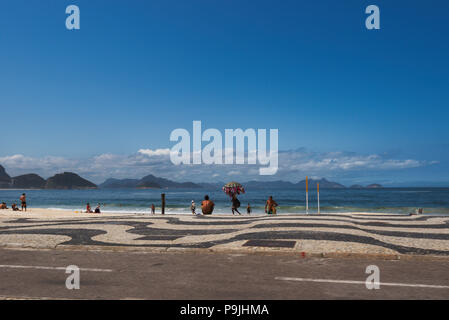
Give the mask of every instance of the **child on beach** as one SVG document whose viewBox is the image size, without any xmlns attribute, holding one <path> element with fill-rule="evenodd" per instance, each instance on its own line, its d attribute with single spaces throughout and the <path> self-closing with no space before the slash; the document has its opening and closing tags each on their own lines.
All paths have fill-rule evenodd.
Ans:
<svg viewBox="0 0 449 320">
<path fill-rule="evenodd" d="M 193 199 L 191 202 L 191 206 L 190 208 L 193 215 L 197 214 L 196 213 L 195 211 L 196 209 L 196 205 Z"/>
</svg>

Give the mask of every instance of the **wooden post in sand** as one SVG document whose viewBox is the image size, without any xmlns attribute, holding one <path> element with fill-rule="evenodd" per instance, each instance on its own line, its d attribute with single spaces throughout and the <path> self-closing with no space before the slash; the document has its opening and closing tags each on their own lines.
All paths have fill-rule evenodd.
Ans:
<svg viewBox="0 0 449 320">
<path fill-rule="evenodd" d="M 319 183 L 317 183 L 317 193 L 318 209 L 318 214 L 320 214 L 320 205 L 319 190 Z"/>
<path fill-rule="evenodd" d="M 161 195 L 161 200 L 162 204 L 161 209 L 161 214 L 165 214 L 165 195 L 163 192 Z"/>
<path fill-rule="evenodd" d="M 306 176 L 306 214 L 308 214 L 308 176 Z"/>
</svg>

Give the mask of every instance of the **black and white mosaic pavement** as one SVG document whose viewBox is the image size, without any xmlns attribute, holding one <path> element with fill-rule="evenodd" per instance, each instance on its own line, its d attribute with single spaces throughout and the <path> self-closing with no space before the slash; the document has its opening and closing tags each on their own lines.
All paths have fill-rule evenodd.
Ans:
<svg viewBox="0 0 449 320">
<path fill-rule="evenodd" d="M 131 215 L 110 217 L 106 216 L 62 218 L 56 219 L 33 218 L 32 215 L 15 218 L 0 217 L 0 245 L 5 246 L 53 247 L 64 246 L 92 246 L 142 248 L 156 248 L 229 249 L 250 250 L 254 248 L 265 248 L 317 253 L 330 252 L 396 254 L 439 255 L 449 256 L 449 217 L 439 216 L 406 216 L 382 214 L 323 214 L 304 216 L 207 216 L 172 215 L 162 216 L 145 216 Z"/>
</svg>

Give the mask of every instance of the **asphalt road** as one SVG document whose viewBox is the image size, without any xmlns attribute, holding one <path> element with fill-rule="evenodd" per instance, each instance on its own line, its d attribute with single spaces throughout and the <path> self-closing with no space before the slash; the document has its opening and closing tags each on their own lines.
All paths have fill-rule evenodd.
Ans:
<svg viewBox="0 0 449 320">
<path fill-rule="evenodd" d="M 449 299 L 448 259 L 377 260 L 373 259 L 347 258 L 334 259 L 322 258 L 304 258 L 300 256 L 210 253 L 150 253 L 91 251 L 41 250 L 0 249 L 0 298 L 101 299 L 298 299 Z M 70 290 L 66 289 L 66 268 L 69 264 L 80 267 L 80 290 Z M 380 271 L 380 289 L 367 290 L 365 281 L 368 276 L 365 272 L 368 265 L 376 265 Z"/>
</svg>

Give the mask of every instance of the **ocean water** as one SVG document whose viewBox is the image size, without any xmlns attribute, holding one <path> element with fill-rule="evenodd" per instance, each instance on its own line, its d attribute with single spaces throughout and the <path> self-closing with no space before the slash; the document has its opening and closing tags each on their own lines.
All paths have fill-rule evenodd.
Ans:
<svg viewBox="0 0 449 320">
<path fill-rule="evenodd" d="M 230 213 L 230 198 L 220 190 L 192 189 L 141 190 L 137 189 L 99 189 L 97 190 L 0 190 L 0 202 L 4 201 L 10 206 L 13 201 L 19 203 L 19 197 L 24 191 L 27 195 L 27 202 L 29 207 L 62 209 L 67 210 L 85 210 L 86 203 L 89 202 L 93 208 L 100 202 L 103 212 L 140 213 L 147 214 L 152 203 L 156 205 L 156 213 L 160 212 L 162 192 L 166 194 L 166 213 L 189 214 L 191 199 L 196 202 L 198 211 L 205 194 L 209 195 L 216 205 L 214 213 Z M 418 208 L 424 208 L 424 214 L 438 214 L 449 215 L 449 188 L 386 188 L 384 189 L 326 189 L 320 190 L 320 207 L 322 213 L 353 212 L 409 213 Z M 247 193 L 239 196 L 241 203 L 241 212 L 246 214 L 246 206 L 250 202 L 254 214 L 263 214 L 265 202 L 268 196 L 272 195 L 279 205 L 278 214 L 289 213 L 305 214 L 305 191 L 299 190 L 278 190 L 247 190 Z M 317 212 L 317 192 L 309 192 L 309 212 L 313 213 Z"/>
</svg>

